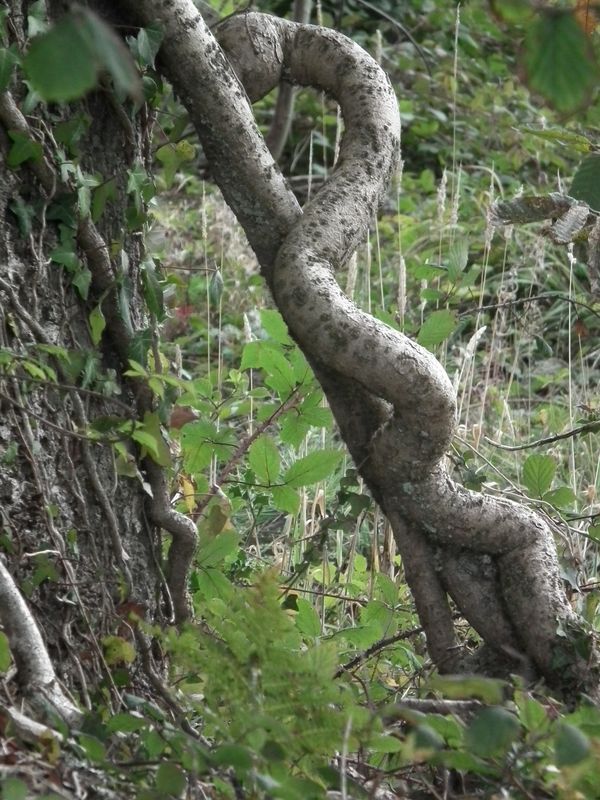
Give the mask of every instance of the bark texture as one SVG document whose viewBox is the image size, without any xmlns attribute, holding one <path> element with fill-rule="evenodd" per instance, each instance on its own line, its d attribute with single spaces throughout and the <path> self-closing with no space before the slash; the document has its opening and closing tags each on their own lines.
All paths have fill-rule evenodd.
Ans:
<svg viewBox="0 0 600 800">
<path fill-rule="evenodd" d="M 217 36 L 250 100 L 257 100 L 283 80 L 324 90 L 340 103 L 345 127 L 337 169 L 302 213 L 260 139 L 242 92 L 191 0 L 146 0 L 126 5 L 140 25 L 159 20 L 166 30 L 161 53 L 163 68 L 191 114 L 222 191 L 244 227 L 281 312 L 324 387 L 343 436 L 361 472 L 391 522 L 434 660 L 443 671 L 470 669 L 493 663 L 497 671 L 514 670 L 544 676 L 551 686 L 571 697 L 582 691 L 597 695 L 598 661 L 593 638 L 569 607 L 561 584 L 551 525 L 545 518 L 517 504 L 465 490 L 451 480 L 443 457 L 455 428 L 455 396 L 444 370 L 429 352 L 354 306 L 338 287 L 334 274 L 360 242 L 394 171 L 399 143 L 399 120 L 394 92 L 377 64 L 356 45 L 336 32 L 252 13 L 235 14 L 215 29 Z M 488 651 L 479 659 L 460 652 L 453 632 L 448 597 L 452 598 L 485 641 Z"/>
<path fill-rule="evenodd" d="M 45 701 L 71 723 L 79 714 L 59 684 L 70 687 L 82 705 L 91 708 L 92 687 L 104 682 L 117 706 L 119 694 L 106 661 L 103 641 L 110 636 L 133 637 L 128 612 L 154 619 L 162 580 L 157 557 L 157 530 L 146 511 L 148 496 L 140 480 L 119 476 L 113 447 L 92 441 L 87 427 L 99 417 L 134 418 L 136 394 L 120 377 L 127 339 L 147 325 L 138 269 L 143 253 L 138 235 L 122 230 L 128 202 L 128 171 L 135 162 L 144 163 L 148 152 L 141 119 L 130 121 L 117 114 L 108 93 L 96 92 L 75 108 L 37 108 L 34 116 L 26 116 L 21 109 L 25 90 L 15 79 L 0 97 L 0 343 L 0 548 L 8 569 L 0 563 L 0 621 L 8 634 L 22 689 L 37 714 Z M 96 226 L 86 214 L 77 219 L 76 190 L 60 167 L 66 156 L 60 153 L 51 134 L 56 124 L 79 116 L 88 121 L 79 144 L 81 170 L 115 180 L 115 195 Z M 74 252 L 92 276 L 86 301 L 72 283 L 73 273 L 49 257 L 67 231 L 73 234 Z M 9 132 L 29 136 L 42 145 L 43 157 L 11 170 L 6 165 L 12 142 Z M 99 346 L 90 336 L 89 313 L 100 302 L 108 325 Z M 23 15 L 11 11 L 9 32 L 19 45 L 26 41 L 27 3 L 19 5 Z"/>
</svg>

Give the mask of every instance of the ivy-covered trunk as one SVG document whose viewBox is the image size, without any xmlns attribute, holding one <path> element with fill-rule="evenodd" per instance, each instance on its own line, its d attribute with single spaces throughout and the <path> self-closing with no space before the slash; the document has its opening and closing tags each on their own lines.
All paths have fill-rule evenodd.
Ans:
<svg viewBox="0 0 600 800">
<path fill-rule="evenodd" d="M 159 593 L 156 528 L 147 508 L 149 481 L 135 465 L 132 437 L 139 398 L 122 376 L 125 348 L 149 325 L 140 286 L 142 204 L 138 188 L 148 150 L 148 121 L 143 111 L 131 116 L 115 106 L 108 92 L 96 91 L 76 106 L 41 106 L 26 86 L 18 69 L 0 96 L 0 218 L 0 556 L 16 586 L 2 582 L 3 618 L 22 682 L 29 680 L 31 692 L 46 680 L 29 663 L 30 653 L 18 650 L 37 645 L 25 642 L 17 608 L 6 606 L 8 594 L 17 587 L 27 599 L 60 680 L 89 708 L 99 684 L 116 693 L 114 668 L 133 659 L 131 612 L 153 619 Z M 45 24 L 38 4 L 29 3 L 30 16 L 11 13 L 6 26 L 8 44 L 25 41 L 33 27 Z"/>
</svg>

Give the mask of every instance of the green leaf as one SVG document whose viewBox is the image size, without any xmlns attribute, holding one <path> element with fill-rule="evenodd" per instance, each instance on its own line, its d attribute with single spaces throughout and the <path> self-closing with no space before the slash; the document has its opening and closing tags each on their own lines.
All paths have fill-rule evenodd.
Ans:
<svg viewBox="0 0 600 800">
<path fill-rule="evenodd" d="M 262 435 L 252 443 L 249 449 L 248 460 L 251 467 L 260 481 L 268 485 L 274 483 L 279 474 L 280 464 L 280 459 L 278 449 L 271 437 L 266 435 Z"/>
<path fill-rule="evenodd" d="M 228 556 L 232 555 L 238 551 L 240 541 L 240 537 L 238 533 L 230 530 L 226 530 L 211 538 L 207 537 L 206 540 L 200 543 L 196 557 L 198 564 L 204 568 L 213 567 L 223 563 Z"/>
<path fill-rule="evenodd" d="M 131 643 L 121 637 L 109 635 L 104 637 L 102 641 L 104 657 L 108 665 L 112 666 L 123 663 L 130 664 L 135 660 L 135 649 Z"/>
<path fill-rule="evenodd" d="M 219 306 L 223 294 L 224 286 L 224 281 L 221 272 L 217 267 L 214 271 L 210 279 L 208 291 L 210 303 L 215 307 Z"/>
<path fill-rule="evenodd" d="M 269 336 L 275 341 L 284 345 L 292 345 L 293 342 L 288 332 L 287 326 L 280 313 L 273 309 L 262 309 L 260 313 L 262 327 Z"/>
<path fill-rule="evenodd" d="M 10 48 L 0 48 L 0 92 L 5 90 L 9 85 L 15 64 L 19 62 L 19 57 L 13 46 Z"/>
<path fill-rule="evenodd" d="M 268 386 L 274 389 L 283 397 L 288 397 L 295 388 L 296 382 L 293 368 L 282 352 L 274 347 L 264 346 L 259 349 L 259 365 L 265 372 L 267 376 L 265 382 Z"/>
<path fill-rule="evenodd" d="M 555 741 L 555 748 L 556 762 L 558 767 L 571 766 L 578 763 L 586 758 L 590 754 L 591 748 L 590 742 L 587 736 L 578 728 L 566 722 L 561 722 L 559 726 Z"/>
<path fill-rule="evenodd" d="M 469 243 L 467 239 L 463 237 L 456 240 L 452 243 L 449 249 L 448 266 L 448 277 L 454 283 L 465 269 L 468 263 Z"/>
<path fill-rule="evenodd" d="M 271 486 L 270 490 L 274 506 L 279 510 L 292 515 L 296 514 L 300 507 L 300 498 L 297 492 L 290 487 L 285 486 Z"/>
<path fill-rule="evenodd" d="M 23 132 L 9 130 L 8 134 L 13 143 L 10 148 L 6 162 L 8 166 L 12 169 L 29 160 L 36 161 L 40 160 L 43 155 L 43 149 L 41 143 L 35 140 Z"/>
<path fill-rule="evenodd" d="M 543 455 L 531 455 L 526 460 L 523 467 L 522 481 L 531 496 L 538 497 L 542 497 L 549 489 L 552 483 L 556 469 L 556 465 L 555 461 L 551 456 Z"/>
<path fill-rule="evenodd" d="M 79 270 L 78 270 L 72 280 L 73 285 L 76 287 L 80 296 L 83 300 L 87 300 L 92 276 L 91 272 L 87 267 L 83 267 Z"/>
<path fill-rule="evenodd" d="M 18 778 L 14 777 L 8 777 L 1 783 L 1 792 L 2 800 L 26 800 L 26 798 L 30 796 L 27 784 Z"/>
<path fill-rule="evenodd" d="M 96 222 L 100 219 L 109 200 L 113 200 L 117 197 L 116 185 L 116 181 L 114 178 L 100 184 L 93 192 L 92 196 L 91 213 L 92 220 Z"/>
<path fill-rule="evenodd" d="M 160 420 L 159 416 L 157 412 L 145 412 L 143 423 L 137 427 L 132 435 L 133 439 L 147 448 L 153 460 L 161 466 L 169 466 L 171 463 L 171 456 L 169 447 L 162 434 Z"/>
<path fill-rule="evenodd" d="M 588 37 L 571 12 L 561 12 L 551 9 L 546 13 L 542 10 L 537 18 L 528 24 L 524 45 L 523 60 L 529 85 L 532 90 L 538 92 L 560 112 L 570 113 L 581 107 L 588 99 L 597 79 L 598 71 Z"/>
<path fill-rule="evenodd" d="M 595 146 L 593 142 L 587 137 L 579 133 L 562 128 L 541 128 L 521 127 L 521 132 L 530 134 L 546 141 L 557 142 L 562 145 L 566 145 L 573 151 L 584 153 L 589 153 Z M 577 196 L 571 193 L 571 196 L 575 197 Z M 576 198 L 580 200 L 585 198 Z"/>
<path fill-rule="evenodd" d="M 296 626 L 301 634 L 310 637 L 317 637 L 321 635 L 321 622 L 319 616 L 314 607 L 309 601 L 304 598 L 298 597 L 296 602 L 297 604 L 297 612 L 295 620 Z"/>
<path fill-rule="evenodd" d="M 79 7 L 76 18 L 80 21 L 82 33 L 94 55 L 97 68 L 106 70 L 111 76 L 115 86 L 118 91 L 139 101 L 142 97 L 142 89 L 140 77 L 130 53 L 124 42 L 105 21 L 88 8 Z"/>
<path fill-rule="evenodd" d="M 590 208 L 596 211 L 600 211 L 600 153 L 592 153 L 583 159 L 576 171 L 573 179 L 570 191 L 571 196 L 588 204 Z"/>
<path fill-rule="evenodd" d="M 98 764 L 104 762 L 106 750 L 105 745 L 98 738 L 84 733 L 80 733 L 77 738 L 79 743 L 83 749 L 87 758 L 94 763 Z"/>
<path fill-rule="evenodd" d="M 468 750 L 479 757 L 492 757 L 500 755 L 506 752 L 511 744 L 519 735 L 520 727 L 518 719 L 511 713 L 500 707 L 482 709 L 471 722 L 465 732 L 465 744 Z"/>
<path fill-rule="evenodd" d="M 442 693 L 444 697 L 451 699 L 479 699 L 485 703 L 496 704 L 502 701 L 506 684 L 501 680 L 474 675 L 470 676 L 455 676 L 435 675 L 428 680 L 427 686 L 434 690 Z"/>
<path fill-rule="evenodd" d="M 492 0 L 491 4 L 494 12 L 505 21 L 514 24 L 521 24 L 529 21 L 533 14 L 533 9 L 530 0 Z"/>
<path fill-rule="evenodd" d="M 153 25 L 145 28 L 141 28 L 137 37 L 137 49 L 142 65 L 153 67 L 155 59 L 161 44 L 163 37 L 163 30 L 157 25 Z"/>
<path fill-rule="evenodd" d="M 140 266 L 142 272 L 144 289 L 144 298 L 149 310 L 156 318 L 159 323 L 163 321 L 165 317 L 163 290 L 156 273 L 156 266 L 153 258 L 146 258 Z"/>
<path fill-rule="evenodd" d="M 230 766 L 237 770 L 244 772 L 251 769 L 253 764 L 253 759 L 252 752 L 246 748 L 239 745 L 230 745 L 226 744 L 220 746 L 214 751 L 213 756 L 214 763 L 218 765 Z"/>
<path fill-rule="evenodd" d="M 148 726 L 148 721 L 138 714 L 134 714 L 125 712 L 121 712 L 111 716 L 106 725 L 107 731 L 112 733 L 116 732 L 127 733 L 131 733 L 136 732 Z"/>
<path fill-rule="evenodd" d="M 417 337 L 417 342 L 428 349 L 431 350 L 450 336 L 456 327 L 457 321 L 456 312 L 444 309 L 432 312 L 425 320 L 421 328 Z"/>
<path fill-rule="evenodd" d="M 96 56 L 92 44 L 83 29 L 81 17 L 69 13 L 49 30 L 32 40 L 23 64 L 32 86 L 46 101 L 65 102 L 79 98 L 95 86 L 97 74 Z"/>
<path fill-rule="evenodd" d="M 4 632 L 0 631 L 0 673 L 6 673 L 11 665 L 12 657 L 8 637 Z"/>
<path fill-rule="evenodd" d="M 286 484 L 292 488 L 298 488 L 310 485 L 329 477 L 342 460 L 344 455 L 342 451 L 336 450 L 320 450 L 309 454 L 295 462 L 285 473 L 283 479 Z"/>
<path fill-rule="evenodd" d="M 159 792 L 169 797 L 180 797 L 187 787 L 187 779 L 180 767 L 175 764 L 167 762 L 162 762 L 159 767 L 156 774 L 156 787 Z"/>
<path fill-rule="evenodd" d="M 542 499 L 557 508 L 564 508 L 570 505 L 576 501 L 576 496 L 572 490 L 572 489 L 566 486 L 562 486 L 554 490 L 545 493 Z"/>
<path fill-rule="evenodd" d="M 100 305 L 98 305 L 90 312 L 89 321 L 91 332 L 91 338 L 94 345 L 98 345 L 101 339 L 104 330 L 106 326 L 106 321 Z"/>
<path fill-rule="evenodd" d="M 235 441 L 235 436 L 231 430 L 227 428 L 217 429 L 213 423 L 201 420 L 185 424 L 181 430 L 181 441 L 184 457 L 184 467 L 186 472 L 193 474 L 200 471 L 210 464 L 213 454 L 221 460 L 227 460 L 233 453 Z"/>
</svg>

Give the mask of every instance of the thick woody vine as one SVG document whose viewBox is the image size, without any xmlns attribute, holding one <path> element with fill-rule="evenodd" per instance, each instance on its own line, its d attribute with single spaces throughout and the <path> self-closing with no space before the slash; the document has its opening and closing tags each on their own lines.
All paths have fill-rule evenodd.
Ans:
<svg viewBox="0 0 600 800">
<path fill-rule="evenodd" d="M 346 127 L 336 171 L 302 212 L 281 177 L 257 131 L 242 90 L 192 3 L 187 0 L 149 0 L 128 6 L 137 25 L 159 20 L 164 32 L 160 62 L 195 123 L 216 180 L 245 229 L 280 310 L 326 392 L 344 438 L 367 483 L 390 520 L 434 661 L 442 670 L 487 669 L 543 676 L 556 689 L 572 696 L 580 691 L 598 694 L 598 661 L 593 639 L 570 608 L 561 584 L 551 522 L 517 503 L 468 491 L 451 481 L 444 455 L 455 429 L 455 396 L 444 370 L 428 351 L 356 308 L 340 291 L 333 275 L 359 244 L 393 173 L 399 146 L 399 122 L 394 92 L 377 64 L 355 44 L 335 32 L 251 13 L 235 15 L 216 28 L 216 34 L 250 100 L 257 100 L 283 80 L 324 90 L 339 102 Z M 484 639 L 485 647 L 472 658 L 461 651 L 454 633 L 449 597 Z"/>
</svg>

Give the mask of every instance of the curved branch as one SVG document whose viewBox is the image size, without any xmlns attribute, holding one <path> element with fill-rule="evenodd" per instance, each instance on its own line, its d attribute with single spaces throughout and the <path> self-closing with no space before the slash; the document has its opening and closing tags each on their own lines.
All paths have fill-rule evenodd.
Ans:
<svg viewBox="0 0 600 800">
<path fill-rule="evenodd" d="M 0 620 L 8 637 L 11 650 L 17 667 L 19 678 L 23 692 L 38 712 L 47 717 L 50 710 L 70 725 L 76 724 L 81 720 L 82 714 L 63 690 L 60 685 L 39 630 L 31 613 L 8 570 L 0 558 Z"/>
<path fill-rule="evenodd" d="M 162 54 L 164 67 L 192 116 L 220 187 L 245 229 L 286 322 L 304 350 L 326 392 L 344 438 L 366 481 L 391 520 L 420 610 L 435 599 L 435 615 L 426 622 L 429 648 L 440 647 L 435 659 L 442 664 L 452 646 L 444 589 L 455 597 L 467 619 L 487 630 L 492 647 L 504 653 L 516 644 L 555 687 L 573 695 L 578 691 L 598 692 L 598 661 L 591 637 L 573 613 L 562 591 L 552 532 L 544 520 L 529 510 L 463 490 L 448 478 L 443 454 L 453 434 L 455 397 L 444 370 L 430 353 L 355 307 L 338 288 L 333 274 L 361 240 L 394 168 L 399 135 L 397 108 L 393 91 L 377 64 L 356 45 L 335 32 L 250 13 L 234 15 L 215 30 L 250 98 L 255 100 L 285 79 L 329 92 L 341 104 L 346 128 L 337 168 L 302 214 L 257 135 L 249 109 L 190 0 L 145 0 L 135 6 L 143 23 L 160 17 L 165 27 Z M 487 607 L 497 624 L 487 626 L 481 597 L 490 592 L 494 595 Z M 589 644 L 587 658 L 574 653 L 575 639 Z M 470 580 L 476 589 L 466 592 L 462 584 Z M 437 568 L 432 560 L 437 550 L 442 554 Z M 484 558 L 490 561 L 489 568 L 480 573 Z"/>
</svg>

